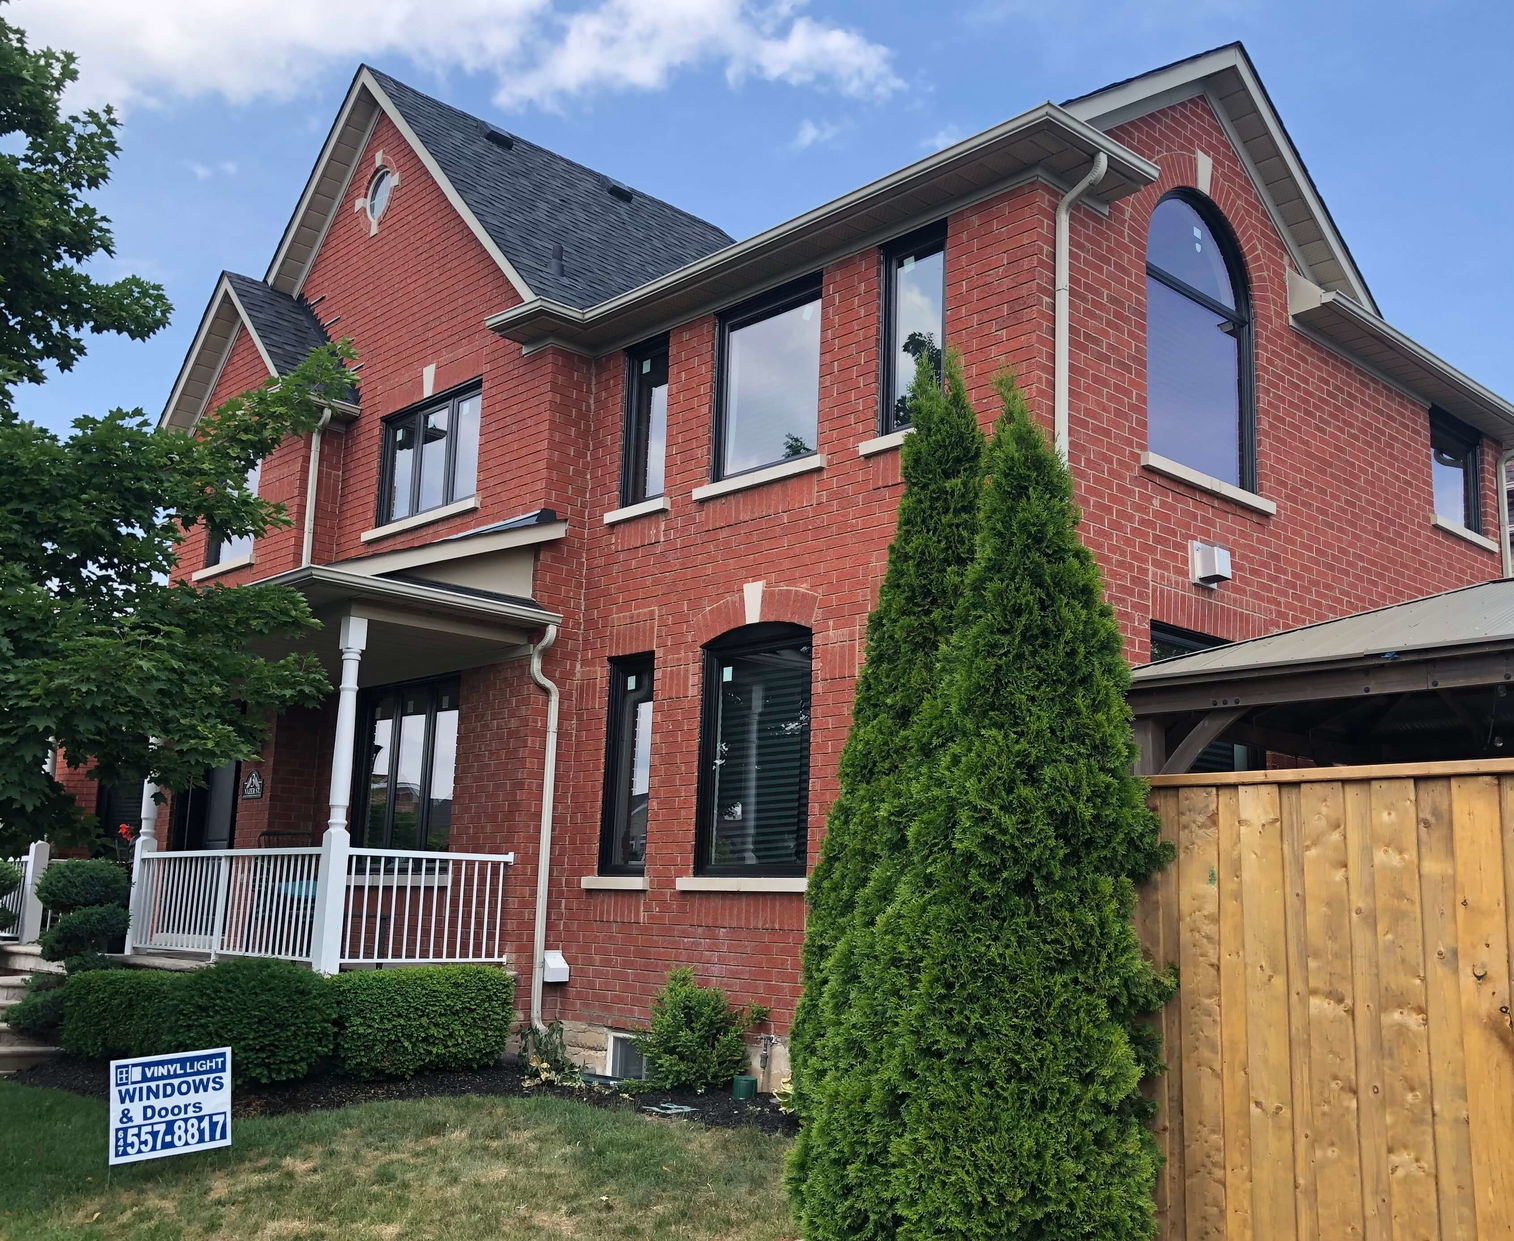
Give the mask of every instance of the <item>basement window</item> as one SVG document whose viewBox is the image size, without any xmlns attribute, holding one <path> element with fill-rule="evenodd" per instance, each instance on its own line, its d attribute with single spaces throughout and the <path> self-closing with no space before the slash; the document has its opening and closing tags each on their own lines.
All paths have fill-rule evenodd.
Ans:
<svg viewBox="0 0 1514 1241">
<path fill-rule="evenodd" d="M 647 1074 L 645 1059 L 635 1045 L 634 1036 L 623 1032 L 608 1031 L 605 1064 L 605 1076 L 617 1081 L 646 1079 Z"/>
<path fill-rule="evenodd" d="M 380 526 L 467 498 L 475 494 L 481 414 L 480 385 L 475 381 L 385 419 L 378 524 Z"/>
<path fill-rule="evenodd" d="M 1435 513 L 1440 518 L 1475 533 L 1482 533 L 1479 467 L 1481 437 L 1476 430 L 1438 409 L 1431 409 L 1430 414 L 1431 440 L 1431 467 Z"/>
<path fill-rule="evenodd" d="M 821 278 L 817 275 L 784 287 L 726 313 L 720 322 L 718 407 L 715 422 L 714 477 L 716 481 L 817 453 L 821 309 Z"/>
</svg>

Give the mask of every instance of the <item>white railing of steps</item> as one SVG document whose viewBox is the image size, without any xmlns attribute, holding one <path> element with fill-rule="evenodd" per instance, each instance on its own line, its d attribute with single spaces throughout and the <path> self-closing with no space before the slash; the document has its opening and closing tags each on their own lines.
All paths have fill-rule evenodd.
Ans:
<svg viewBox="0 0 1514 1241">
<path fill-rule="evenodd" d="M 344 965 L 504 961 L 507 952 L 503 920 L 507 869 L 514 863 L 514 854 L 481 854 L 352 848 L 345 833 L 328 832 L 322 847 L 152 852 L 139 855 L 133 889 L 131 954 L 171 951 L 220 956 L 275 957 L 308 963 L 321 972 L 334 973 Z"/>
<path fill-rule="evenodd" d="M 0 918 L 0 922 L 9 924 L 0 930 L 0 942 L 28 944 L 36 941 L 44 927 L 45 918 L 43 909 L 35 894 L 36 884 L 50 862 L 50 846 L 44 840 L 31 843 L 26 855 L 8 860 L 22 872 L 22 881 L 16 889 L 0 898 L 0 907 L 13 915 L 10 919 Z"/>
</svg>

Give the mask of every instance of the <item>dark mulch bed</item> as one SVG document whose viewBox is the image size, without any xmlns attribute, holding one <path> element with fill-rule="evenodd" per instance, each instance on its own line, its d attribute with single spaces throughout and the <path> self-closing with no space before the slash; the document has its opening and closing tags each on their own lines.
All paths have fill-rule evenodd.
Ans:
<svg viewBox="0 0 1514 1241">
<path fill-rule="evenodd" d="M 420 1074 L 408 1080 L 364 1082 L 333 1075 L 314 1076 L 297 1082 L 239 1088 L 234 1095 L 233 1115 L 241 1117 L 273 1115 L 341 1107 L 364 1102 L 464 1095 L 519 1097 L 547 1094 L 609 1109 L 628 1110 L 672 1105 L 693 1108 L 693 1113 L 680 1113 L 677 1118 L 723 1128 L 754 1127 L 770 1134 L 790 1136 L 797 1132 L 797 1118 L 779 1111 L 770 1094 L 748 1101 L 736 1101 L 728 1091 L 699 1094 L 688 1090 L 624 1093 L 611 1086 L 559 1087 L 544 1086 L 526 1087 L 519 1066 L 508 1063 L 482 1070 Z M 88 1097 L 106 1098 L 108 1069 L 106 1063 L 67 1055 L 18 1072 L 12 1080 L 29 1086 L 59 1089 Z"/>
</svg>

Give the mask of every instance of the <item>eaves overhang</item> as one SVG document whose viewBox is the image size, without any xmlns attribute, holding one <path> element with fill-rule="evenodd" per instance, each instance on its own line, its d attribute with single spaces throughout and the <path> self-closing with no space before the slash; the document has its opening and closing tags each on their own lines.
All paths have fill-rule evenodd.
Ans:
<svg viewBox="0 0 1514 1241">
<path fill-rule="evenodd" d="M 1439 407 L 1496 440 L 1514 446 L 1514 404 L 1488 389 L 1344 294 L 1323 289 L 1290 270 L 1288 285 L 1290 318 L 1297 327 L 1335 351 L 1379 374 L 1419 402 Z"/>
<path fill-rule="evenodd" d="M 584 311 L 538 297 L 487 318 L 487 327 L 531 349 L 554 345 L 589 354 L 601 353 L 730 304 L 1018 184 L 1037 179 L 1062 188 L 1083 178 L 1100 152 L 1108 158 L 1107 172 L 1089 196 L 1105 204 L 1136 192 L 1158 178 L 1156 165 L 1054 104 L 1046 103 L 804 214 Z"/>
<path fill-rule="evenodd" d="M 305 566 L 263 579 L 261 585 L 283 585 L 298 589 L 316 607 L 342 602 L 366 602 L 398 606 L 402 609 L 455 618 L 499 622 L 515 626 L 542 627 L 561 624 L 563 617 L 529 601 L 401 579 L 370 576 L 325 566 Z"/>
</svg>

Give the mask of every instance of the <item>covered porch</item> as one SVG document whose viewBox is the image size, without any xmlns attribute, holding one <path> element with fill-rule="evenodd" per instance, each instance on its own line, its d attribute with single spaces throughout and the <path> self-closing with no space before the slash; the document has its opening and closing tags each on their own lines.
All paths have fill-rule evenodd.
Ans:
<svg viewBox="0 0 1514 1241">
<path fill-rule="evenodd" d="M 1191 772 L 1216 743 L 1251 747 L 1285 766 L 1365 765 L 1514 757 L 1514 579 L 1500 579 L 1359 614 L 1149 664 L 1134 670 L 1130 695 L 1143 775 L 1176 775 Z"/>
<path fill-rule="evenodd" d="M 153 785 L 145 786 L 134 870 L 128 955 L 261 956 L 301 961 L 326 974 L 348 967 L 427 962 L 503 962 L 530 898 L 509 882 L 515 850 L 473 839 L 473 852 L 455 849 L 452 823 L 460 732 L 468 727 L 457 696 L 463 672 L 514 663 L 525 686 L 531 681 L 526 660 L 550 643 L 561 618 L 527 598 L 473 586 L 397 574 L 380 576 L 337 568 L 309 566 L 269 579 L 303 592 L 322 627 L 267 655 L 306 651 L 321 661 L 336 689 L 323 711 L 307 713 L 299 729 L 279 728 L 269 762 L 217 770 L 203 794 L 177 796 L 170 832 Z M 544 696 L 523 693 L 519 707 L 530 708 Z"/>
</svg>

